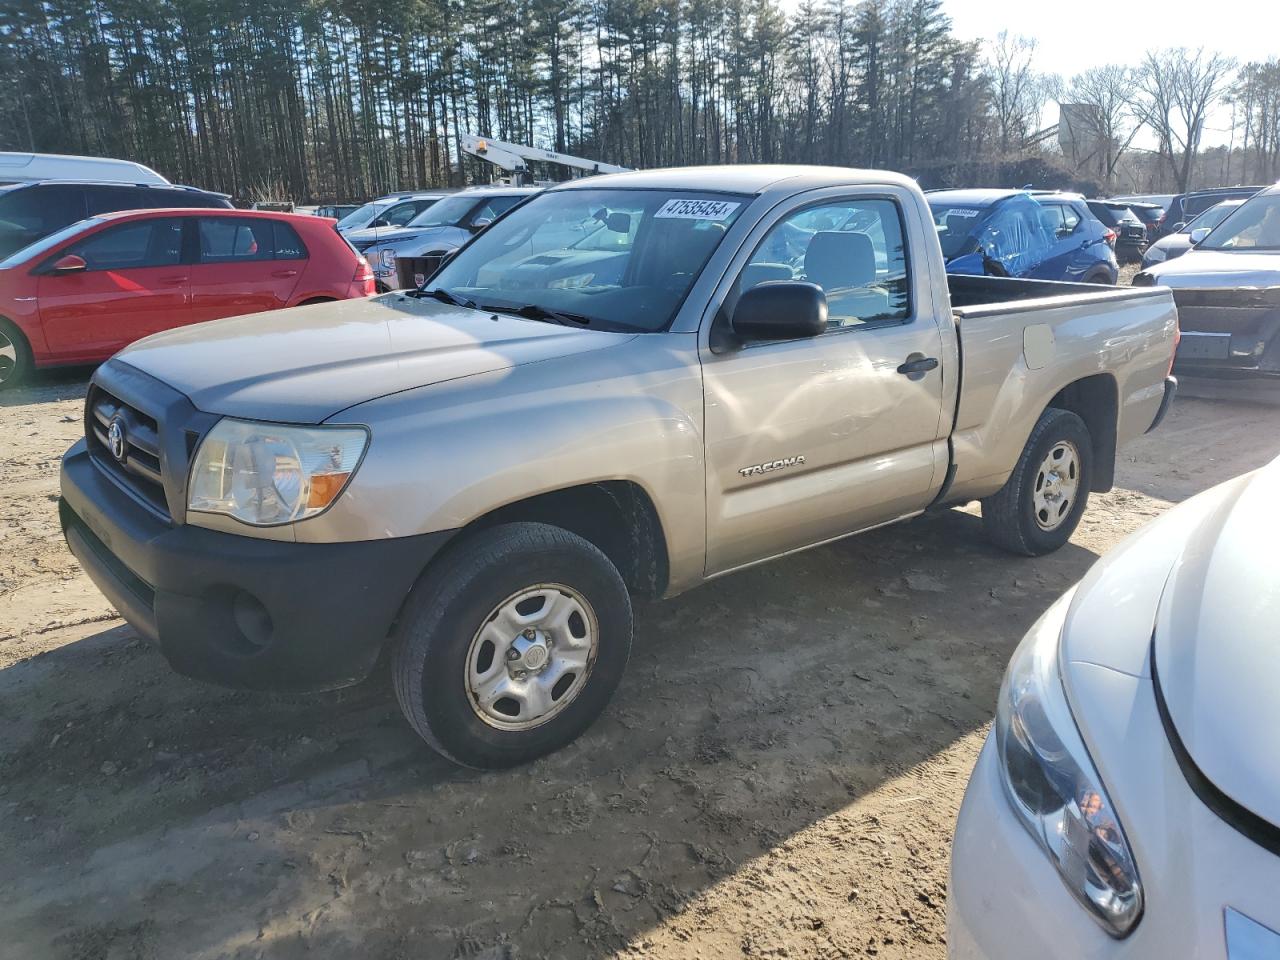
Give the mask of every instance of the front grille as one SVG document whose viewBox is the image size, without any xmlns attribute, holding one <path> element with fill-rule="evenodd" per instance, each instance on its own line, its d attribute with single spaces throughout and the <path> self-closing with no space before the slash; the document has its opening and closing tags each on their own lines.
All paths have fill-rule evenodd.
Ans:
<svg viewBox="0 0 1280 960">
<path fill-rule="evenodd" d="M 164 483 L 158 423 L 154 418 L 123 401 L 95 383 L 90 389 L 86 401 L 86 439 L 97 465 L 158 512 L 167 517 L 169 513 Z M 121 448 L 113 450 L 111 434 L 113 424 L 117 424 L 123 443 Z"/>
<path fill-rule="evenodd" d="M 1178 310 L 1180 327 L 1187 330 L 1203 332 L 1230 333 L 1242 336 L 1257 336 L 1266 320 L 1280 309 L 1280 290 L 1274 288 L 1257 290 L 1237 289 L 1174 289 L 1174 297 Z"/>
<path fill-rule="evenodd" d="M 399 257 L 396 262 L 398 286 L 402 288 L 414 288 L 419 286 L 432 276 L 440 267 L 446 257 L 442 252 L 415 257 Z"/>
</svg>

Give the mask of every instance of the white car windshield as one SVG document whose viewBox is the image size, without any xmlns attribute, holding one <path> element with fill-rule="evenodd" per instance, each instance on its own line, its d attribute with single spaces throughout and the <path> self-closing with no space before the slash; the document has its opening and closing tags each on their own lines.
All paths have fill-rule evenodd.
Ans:
<svg viewBox="0 0 1280 960">
<path fill-rule="evenodd" d="M 1230 213 L 1196 249 L 1204 250 L 1280 251 L 1280 193 L 1270 193 L 1253 197 Z"/>
<path fill-rule="evenodd" d="M 580 324 L 594 328 L 656 332 L 669 326 L 698 274 L 751 198 L 743 195 L 706 192 L 611 189 L 567 189 L 539 194 L 501 219 L 470 243 L 434 277 L 425 292 L 492 310 L 520 313 L 534 319 Z"/>
<path fill-rule="evenodd" d="M 1214 228 L 1219 224 L 1235 209 L 1241 205 L 1239 201 L 1224 201 L 1207 210 L 1184 226 L 1178 233 L 1190 234 L 1193 230 L 1203 228 Z"/>
<path fill-rule="evenodd" d="M 366 226 L 374 220 L 379 212 L 385 209 L 395 202 L 394 200 L 376 200 L 365 204 L 356 209 L 338 222 L 337 227 L 347 229 L 358 229 Z"/>
<path fill-rule="evenodd" d="M 478 199 L 474 194 L 469 195 L 460 194 L 437 201 L 408 222 L 407 227 L 427 227 L 460 225 L 465 216 L 478 204 Z"/>
</svg>

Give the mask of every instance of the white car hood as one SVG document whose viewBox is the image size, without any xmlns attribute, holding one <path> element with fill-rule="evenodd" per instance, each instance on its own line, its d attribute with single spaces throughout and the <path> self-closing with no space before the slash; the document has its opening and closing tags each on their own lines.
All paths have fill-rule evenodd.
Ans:
<svg viewBox="0 0 1280 960">
<path fill-rule="evenodd" d="M 1154 671 L 1174 728 L 1195 765 L 1221 792 L 1266 821 L 1280 826 L 1280 579 L 1275 554 L 1280 540 L 1280 464 L 1279 460 L 1237 483 L 1196 526 L 1180 552 L 1164 591 L 1154 631 Z"/>
<path fill-rule="evenodd" d="M 436 300 L 392 295 L 293 308 L 204 323 L 153 335 L 126 348 L 116 357 L 185 393 L 196 407 L 209 413 L 283 422 L 318 423 L 355 404 L 416 387 L 609 347 L 630 339 L 632 335 L 580 329 L 447 305 Z"/>
<path fill-rule="evenodd" d="M 1155 284 L 1177 288 L 1263 287 L 1280 285 L 1280 252 L 1261 252 L 1257 253 L 1208 250 L 1196 248 L 1173 260 L 1153 265 L 1144 271 L 1154 278 Z"/>
</svg>

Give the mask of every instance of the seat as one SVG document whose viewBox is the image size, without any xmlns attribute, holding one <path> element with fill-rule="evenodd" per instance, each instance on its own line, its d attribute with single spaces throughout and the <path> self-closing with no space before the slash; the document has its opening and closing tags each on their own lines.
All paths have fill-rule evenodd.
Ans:
<svg viewBox="0 0 1280 960">
<path fill-rule="evenodd" d="M 863 233 L 840 231 L 825 231 L 814 234 L 805 253 L 804 264 L 805 278 L 828 291 L 871 285 L 876 279 L 874 247 L 869 237 Z"/>
<path fill-rule="evenodd" d="M 822 287 L 827 297 L 829 326 L 847 326 L 887 314 L 889 310 L 888 291 L 872 286 L 877 280 L 874 247 L 870 238 L 863 233 L 842 231 L 823 231 L 814 235 L 805 254 L 804 267 L 805 279 Z"/>
</svg>

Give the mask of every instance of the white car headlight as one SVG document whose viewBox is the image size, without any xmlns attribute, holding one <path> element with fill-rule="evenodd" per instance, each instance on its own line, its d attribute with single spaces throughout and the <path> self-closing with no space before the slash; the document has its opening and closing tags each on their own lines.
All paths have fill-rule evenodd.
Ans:
<svg viewBox="0 0 1280 960">
<path fill-rule="evenodd" d="M 1148 263 L 1156 263 L 1165 261 L 1168 255 L 1164 249 L 1153 244 L 1145 253 L 1145 261 Z"/>
<path fill-rule="evenodd" d="M 1024 638 L 1011 660 L 1000 690 L 996 727 L 998 754 L 1007 796 L 1020 820 L 1054 863 L 1068 889 L 1113 937 L 1124 937 L 1134 929 L 1143 911 L 1143 892 L 1132 853 L 1112 805 L 1084 745 L 1067 702 L 1059 666 L 1061 617 L 1047 615 Z"/>
<path fill-rule="evenodd" d="M 256 527 L 286 524 L 320 514 L 337 499 L 357 468 L 369 441 L 368 431 L 360 427 L 292 426 L 223 418 L 203 438 L 193 460 L 189 483 L 189 512 L 224 514 Z"/>
</svg>

